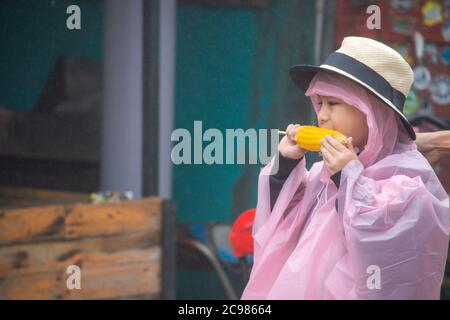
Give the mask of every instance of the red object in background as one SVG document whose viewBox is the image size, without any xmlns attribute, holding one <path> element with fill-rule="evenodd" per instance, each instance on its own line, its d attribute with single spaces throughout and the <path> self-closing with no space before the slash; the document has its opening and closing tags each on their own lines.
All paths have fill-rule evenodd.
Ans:
<svg viewBox="0 0 450 320">
<path fill-rule="evenodd" d="M 240 215 L 235 221 L 230 232 L 229 239 L 234 252 L 234 255 L 239 258 L 244 256 L 253 254 L 253 244 L 252 229 L 256 211 L 257 210 L 253 208 L 245 211 L 242 213 Z"/>
</svg>

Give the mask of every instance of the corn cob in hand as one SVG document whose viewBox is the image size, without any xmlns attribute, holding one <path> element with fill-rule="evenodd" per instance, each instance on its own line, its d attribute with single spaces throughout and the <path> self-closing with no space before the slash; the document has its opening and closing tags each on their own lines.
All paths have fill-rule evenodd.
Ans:
<svg viewBox="0 0 450 320">
<path fill-rule="evenodd" d="M 296 139 L 298 146 L 306 150 L 318 152 L 321 148 L 321 144 L 320 142 L 325 136 L 330 135 L 337 139 L 341 144 L 348 145 L 348 138 L 343 134 L 335 130 L 328 129 L 322 128 L 315 126 L 301 126 L 298 130 L 296 134 Z M 280 133 L 284 133 L 282 130 Z"/>
</svg>

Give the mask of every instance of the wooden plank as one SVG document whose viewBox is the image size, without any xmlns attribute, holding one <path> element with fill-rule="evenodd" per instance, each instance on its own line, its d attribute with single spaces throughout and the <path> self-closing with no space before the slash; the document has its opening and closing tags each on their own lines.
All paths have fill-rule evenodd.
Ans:
<svg viewBox="0 0 450 320">
<path fill-rule="evenodd" d="M 0 248 L 0 278 L 37 273 L 50 273 L 65 270 L 70 265 L 77 265 L 83 268 L 93 268 L 107 267 L 113 265 L 121 265 L 138 263 L 149 260 L 160 259 L 159 254 L 161 242 L 161 237 L 160 233 L 143 233 L 130 235 L 95 238 L 90 238 L 71 241 L 47 242 L 32 244 L 19 244 Z"/>
<path fill-rule="evenodd" d="M 16 242 L 30 242 L 34 240 L 54 238 L 63 238 L 63 230 L 65 219 L 65 212 L 63 206 L 52 206 L 50 207 L 40 207 L 25 209 L 11 209 L 13 210 L 0 211 L 0 245 L 5 245 Z"/>
<path fill-rule="evenodd" d="M 21 209 L 4 210 L 0 211 L 0 245 L 11 245 L 17 243 L 81 238 L 83 237 L 115 235 L 127 233 L 146 232 L 152 233 L 160 231 L 161 225 L 162 199 L 154 197 L 146 199 L 109 204 L 102 204 L 96 205 L 86 204 L 63 206 L 38 207 Z"/>
<path fill-rule="evenodd" d="M 24 276 L 11 277 L 0 279 L 0 298 L 5 299 L 117 299 L 126 298 L 130 296 L 159 296 L 160 290 L 160 263 L 153 261 L 147 261 L 143 263 L 105 267 L 99 268 L 81 269 L 81 289 L 75 289 L 71 290 L 67 289 L 66 284 L 67 275 L 63 271 L 50 273 L 32 274 Z"/>
</svg>

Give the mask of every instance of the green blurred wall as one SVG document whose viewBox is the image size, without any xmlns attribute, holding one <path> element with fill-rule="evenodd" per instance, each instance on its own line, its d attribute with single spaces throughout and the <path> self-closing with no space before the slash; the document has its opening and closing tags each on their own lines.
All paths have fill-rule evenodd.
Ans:
<svg viewBox="0 0 450 320">
<path fill-rule="evenodd" d="M 103 18 L 101 1 L 90 0 L 1 0 L 0 5 L 0 40 L 1 44 L 0 57 L 0 107 L 4 107 L 18 110 L 31 110 L 37 101 L 53 65 L 59 55 L 79 56 L 96 60 L 102 60 L 102 46 Z M 66 20 L 69 16 L 66 12 L 67 7 L 72 4 L 77 5 L 81 8 L 81 30 L 68 30 L 66 26 Z"/>
<path fill-rule="evenodd" d="M 314 1 L 272 0 L 269 7 L 263 8 L 186 5 L 179 5 L 177 15 L 176 101 L 175 128 L 187 128 L 193 136 L 193 123 L 197 120 L 203 121 L 203 131 L 209 128 L 219 128 L 224 134 L 226 128 L 285 128 L 288 123 L 310 121 L 312 114 L 307 101 L 291 83 L 288 74 L 289 66 L 299 63 L 313 63 L 314 23 Z M 256 206 L 257 177 L 261 165 L 179 165 L 174 167 L 173 193 L 177 204 L 177 220 L 183 222 L 207 222 L 211 221 L 232 222 L 241 211 Z"/>
</svg>

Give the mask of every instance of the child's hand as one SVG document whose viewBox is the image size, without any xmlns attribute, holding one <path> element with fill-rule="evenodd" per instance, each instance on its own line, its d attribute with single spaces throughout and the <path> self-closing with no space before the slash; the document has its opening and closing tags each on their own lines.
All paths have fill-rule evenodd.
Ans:
<svg viewBox="0 0 450 320">
<path fill-rule="evenodd" d="M 331 135 L 327 135 L 324 139 L 321 140 L 321 151 L 324 161 L 324 163 L 331 175 L 333 175 L 338 172 L 345 167 L 347 163 L 353 160 L 358 158 L 353 146 L 353 141 L 350 136 L 348 143 L 348 147 L 345 146 L 333 137 Z"/>
<path fill-rule="evenodd" d="M 301 148 L 297 145 L 296 138 L 296 133 L 300 126 L 299 124 L 293 125 L 295 124 L 290 124 L 286 129 L 286 135 L 283 137 L 278 146 L 278 150 L 282 156 L 293 159 L 299 159 L 304 156 L 307 151 Z"/>
</svg>

